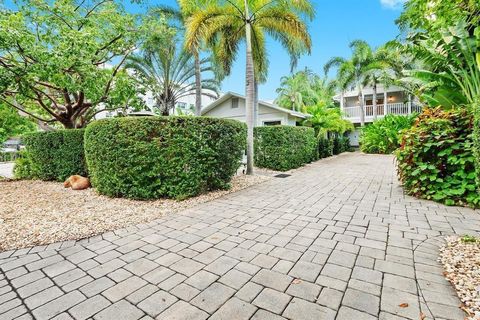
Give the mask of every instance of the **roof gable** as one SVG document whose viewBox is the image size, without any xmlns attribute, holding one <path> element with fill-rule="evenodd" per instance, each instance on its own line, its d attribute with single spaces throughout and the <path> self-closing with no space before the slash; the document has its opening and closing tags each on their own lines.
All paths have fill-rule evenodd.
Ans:
<svg viewBox="0 0 480 320">
<path fill-rule="evenodd" d="M 223 102 L 227 101 L 232 98 L 237 98 L 245 100 L 245 97 L 239 94 L 232 92 L 228 92 L 222 96 L 206 107 L 201 110 L 202 115 L 212 110 L 223 103 Z M 295 111 L 286 109 L 270 103 L 260 100 L 258 102 L 261 106 L 265 107 L 297 117 L 305 119 L 310 117 L 310 115 Z"/>
</svg>

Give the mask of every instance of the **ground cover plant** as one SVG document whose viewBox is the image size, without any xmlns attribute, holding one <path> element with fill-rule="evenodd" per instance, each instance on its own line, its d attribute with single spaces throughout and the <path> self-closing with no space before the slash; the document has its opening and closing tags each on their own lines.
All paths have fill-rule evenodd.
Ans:
<svg viewBox="0 0 480 320">
<path fill-rule="evenodd" d="M 360 150 L 366 153 L 389 154 L 395 151 L 399 147 L 402 131 L 411 127 L 417 115 L 414 114 L 407 116 L 389 114 L 382 118 L 362 128 L 360 139 Z"/>
<path fill-rule="evenodd" d="M 211 190 L 229 188 L 229 183 L 239 166 L 245 149 L 246 133 L 245 125 L 237 121 L 202 117 L 130 117 L 105 119 L 94 122 L 87 127 L 85 137 L 85 155 L 92 184 L 99 193 L 110 196 L 140 199 L 152 199 L 164 197 L 183 199 Z"/>
<path fill-rule="evenodd" d="M 457 109 L 446 111 L 439 108 L 427 109 L 420 115 L 411 129 L 406 130 L 397 153 L 398 167 L 399 176 L 407 193 L 422 198 L 434 200 L 450 205 L 458 204 L 476 206 L 480 205 L 480 196 L 476 190 L 473 130 L 473 117 L 467 110 Z"/>
</svg>

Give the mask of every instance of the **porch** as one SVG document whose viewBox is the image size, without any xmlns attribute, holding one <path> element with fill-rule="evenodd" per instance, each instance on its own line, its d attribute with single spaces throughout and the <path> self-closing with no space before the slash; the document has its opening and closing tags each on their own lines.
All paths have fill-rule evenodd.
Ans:
<svg viewBox="0 0 480 320">
<path fill-rule="evenodd" d="M 381 118 L 388 114 L 403 115 L 408 115 L 417 112 L 421 112 L 422 106 L 411 102 L 406 103 L 398 103 L 378 104 L 376 107 L 377 113 L 377 118 Z M 343 108 L 344 117 L 354 123 L 360 123 L 361 112 L 361 108 L 357 105 L 358 106 L 349 106 Z M 374 105 L 365 105 L 364 108 L 365 122 L 373 122 L 374 118 Z"/>
</svg>

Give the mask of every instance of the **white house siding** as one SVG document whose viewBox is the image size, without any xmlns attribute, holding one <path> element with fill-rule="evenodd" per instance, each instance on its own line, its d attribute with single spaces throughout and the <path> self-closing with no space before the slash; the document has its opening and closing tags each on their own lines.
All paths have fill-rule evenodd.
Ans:
<svg viewBox="0 0 480 320">
<path fill-rule="evenodd" d="M 355 127 L 354 131 L 349 131 L 347 134 L 348 137 L 350 141 L 350 145 L 354 147 L 358 147 L 359 145 L 360 129 L 360 127 Z"/>
<path fill-rule="evenodd" d="M 228 99 L 219 105 L 205 113 L 202 115 L 213 117 L 234 119 L 239 121 L 246 122 L 245 107 L 245 101 L 242 99 L 238 99 L 238 108 L 232 108 L 232 99 Z M 277 121 L 281 121 L 281 125 L 295 125 L 296 121 L 293 116 L 291 120 L 287 113 L 277 111 L 267 107 L 263 106 L 260 103 L 259 107 L 258 120 L 258 125 L 263 125 L 264 122 Z"/>
</svg>

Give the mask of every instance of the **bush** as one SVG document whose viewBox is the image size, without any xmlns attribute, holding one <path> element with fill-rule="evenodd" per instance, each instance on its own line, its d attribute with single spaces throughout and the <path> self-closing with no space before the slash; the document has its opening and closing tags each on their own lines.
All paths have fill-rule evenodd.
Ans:
<svg viewBox="0 0 480 320">
<path fill-rule="evenodd" d="M 403 130 L 411 127 L 417 115 L 418 114 L 414 114 L 407 116 L 389 114 L 383 118 L 375 121 L 371 124 L 364 127 L 362 130 L 360 138 L 360 148 L 362 152 L 380 154 L 389 154 L 396 150 L 400 146 L 401 132 Z"/>
<path fill-rule="evenodd" d="M 297 168 L 318 158 L 317 142 L 313 128 L 288 126 L 265 126 L 263 127 L 256 127 L 254 131 L 255 137 L 254 148 L 255 146 L 255 165 L 259 167 L 269 168 L 275 170 L 286 171 L 295 168 Z"/>
<path fill-rule="evenodd" d="M 84 150 L 83 145 L 84 133 L 84 129 L 70 129 L 64 130 L 32 133 L 25 135 L 23 139 L 26 148 L 23 157 L 16 162 L 15 172 L 18 178 L 64 181 L 70 176 L 76 174 L 86 176 L 87 172 L 84 156 Z"/>
<path fill-rule="evenodd" d="M 340 136 L 336 136 L 331 139 L 332 141 L 333 148 L 332 149 L 333 154 L 336 155 L 341 153 L 346 152 L 351 150 L 350 141 L 348 137 Z"/>
<path fill-rule="evenodd" d="M 475 177 L 475 159 L 473 149 L 473 117 L 466 110 L 459 110 L 445 111 L 437 109 L 425 109 L 412 128 L 406 131 L 397 154 L 399 175 L 407 193 L 419 197 L 439 201 L 448 205 L 461 204 L 479 205 L 480 195 L 476 192 Z"/>
<path fill-rule="evenodd" d="M 200 117 L 127 117 L 98 120 L 87 126 L 85 137 L 85 152 L 92 184 L 100 193 L 108 196 L 141 199 L 152 199 L 162 197 L 182 199 L 210 190 L 228 188 L 232 177 L 240 165 L 246 142 L 246 126 L 238 121 Z"/>
<path fill-rule="evenodd" d="M 318 146 L 319 158 L 324 158 L 329 157 L 333 155 L 333 149 L 334 147 L 332 139 L 324 138 L 325 137 L 320 137 L 318 140 Z"/>
</svg>

